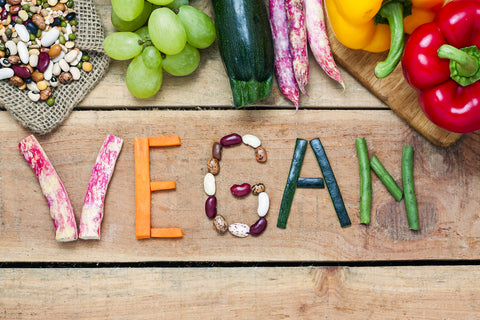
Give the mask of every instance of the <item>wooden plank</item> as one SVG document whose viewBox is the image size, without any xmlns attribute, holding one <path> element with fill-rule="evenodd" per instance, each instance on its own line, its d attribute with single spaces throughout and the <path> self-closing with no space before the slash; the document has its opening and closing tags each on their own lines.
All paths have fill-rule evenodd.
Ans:
<svg viewBox="0 0 480 320">
<path fill-rule="evenodd" d="M 215 42 L 212 46 L 201 51 L 201 62 L 199 68 L 191 75 L 184 77 L 172 77 L 165 72 L 161 90 L 154 97 L 146 99 L 136 99 L 128 92 L 124 78 L 129 61 L 112 61 L 108 72 L 102 80 L 80 104 L 79 108 L 90 108 L 94 107 L 103 108 L 122 106 L 132 108 L 157 107 L 176 108 L 215 107 L 234 107 L 228 79 Z M 364 88 L 354 77 L 344 70 L 341 71 L 346 84 L 347 92 L 355 95 L 354 99 L 343 91 L 342 87 L 329 78 L 321 69 L 310 54 L 310 81 L 307 89 L 309 96 L 303 95 L 300 100 L 301 107 L 307 108 L 319 108 L 338 107 L 359 108 L 363 106 L 369 106 L 373 108 L 386 108 L 385 104 Z M 110 21 L 111 0 L 94 0 L 95 4 L 105 30 L 106 35 L 115 31 Z M 254 105 L 284 107 L 294 109 L 293 104 L 283 97 L 275 82 L 270 97 Z M 205 0 L 192 0 L 190 3 L 213 17 L 211 1 Z"/>
<path fill-rule="evenodd" d="M 374 74 L 374 68 L 378 62 L 385 60 L 388 52 L 380 53 L 376 54 L 360 50 L 352 50 L 342 45 L 336 38 L 329 23 L 327 23 L 332 50 L 336 61 L 341 65 L 375 95 L 384 102 L 397 114 L 415 129 L 433 143 L 440 146 L 447 146 L 451 145 L 461 137 L 461 134 L 450 132 L 439 127 L 429 120 L 423 112 L 418 102 L 417 93 L 404 79 L 402 71 L 401 62 L 397 67 L 388 77 L 381 79 L 377 78 Z"/>
<path fill-rule="evenodd" d="M 479 259 L 480 253 L 478 209 L 480 204 L 478 165 L 480 158 L 480 133 L 469 134 L 450 148 L 437 148 L 413 130 L 390 111 L 328 111 L 302 110 L 294 115 L 288 110 L 230 111 L 75 111 L 64 125 L 52 134 L 38 138 L 64 183 L 78 218 L 97 151 L 108 133 L 124 138 L 124 145 L 107 193 L 101 240 L 62 244 L 55 242 L 47 205 L 33 173 L 18 151 L 17 143 L 28 134 L 5 112 L 0 114 L 0 246 L 1 261 L 240 261 L 357 261 L 384 260 Z M 234 199 L 229 190 L 232 184 L 264 182 L 271 201 L 267 230 L 261 236 L 239 239 L 228 234 L 219 236 L 204 213 L 203 178 L 213 142 L 232 132 L 257 135 L 268 152 L 268 161 L 263 164 L 256 163 L 252 148 L 239 146 L 224 150 L 217 182 L 218 211 L 230 222 L 255 223 L 257 198 Z M 296 137 L 309 140 L 319 136 L 327 153 L 353 225 L 344 229 L 340 228 L 327 190 L 299 189 L 296 193 L 286 230 L 275 228 L 280 203 L 290 164 Z M 403 202 L 397 203 L 373 174 L 372 224 L 367 227 L 359 224 L 359 172 L 354 139 L 365 136 L 370 154 L 375 153 L 399 184 L 402 147 L 406 144 L 414 146 L 414 169 L 417 199 L 419 204 L 421 232 L 412 232 L 408 228 Z M 176 181 L 177 189 L 152 193 L 152 227 L 182 227 L 184 238 L 175 240 L 157 239 L 139 240 L 135 238 L 134 156 L 133 147 L 134 137 L 177 135 L 182 139 L 182 146 L 171 148 L 151 148 L 150 153 L 151 181 Z M 321 173 L 312 151 L 308 147 L 301 173 L 301 177 L 320 177 Z"/>
<path fill-rule="evenodd" d="M 143 319 L 367 319 L 419 319 L 426 320 L 449 319 L 476 320 L 480 311 L 480 266 L 428 266 L 424 267 L 388 267 L 384 268 L 366 267 L 355 268 L 343 267 L 259 268 L 193 268 L 58 269 L 2 269 L 0 280 L 0 318 L 12 320 L 21 319 Z"/>
</svg>

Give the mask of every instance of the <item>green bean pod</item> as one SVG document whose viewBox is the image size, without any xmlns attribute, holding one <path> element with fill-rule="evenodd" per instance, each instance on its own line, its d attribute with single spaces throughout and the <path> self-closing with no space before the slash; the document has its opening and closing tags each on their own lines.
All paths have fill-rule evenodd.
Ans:
<svg viewBox="0 0 480 320">
<path fill-rule="evenodd" d="M 370 161 L 370 166 L 375 173 L 388 190 L 397 201 L 401 201 L 403 197 L 403 191 L 398 185 L 388 171 L 384 167 L 374 153 Z"/>
<path fill-rule="evenodd" d="M 360 222 L 363 224 L 369 224 L 371 215 L 372 184 L 371 179 L 370 164 L 368 156 L 368 152 L 365 138 L 363 137 L 361 138 L 357 138 L 355 141 L 359 164 L 360 178 Z"/>
<path fill-rule="evenodd" d="M 407 216 L 409 226 L 411 230 L 419 230 L 418 211 L 417 200 L 415 194 L 414 188 L 413 171 L 413 146 L 404 146 L 402 156 L 402 163 L 401 167 L 402 175 L 402 182 L 404 193 L 404 197 Z"/>
</svg>

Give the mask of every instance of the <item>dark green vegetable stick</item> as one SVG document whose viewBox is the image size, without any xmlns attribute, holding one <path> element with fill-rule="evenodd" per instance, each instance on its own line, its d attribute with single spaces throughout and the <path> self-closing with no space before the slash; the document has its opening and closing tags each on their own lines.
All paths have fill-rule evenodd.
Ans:
<svg viewBox="0 0 480 320">
<path fill-rule="evenodd" d="M 324 184 L 324 180 L 321 178 L 305 178 L 299 177 L 297 185 L 298 188 L 311 188 L 322 189 L 325 187 Z"/>
<path fill-rule="evenodd" d="M 307 146 L 307 141 L 302 139 L 297 139 L 296 142 L 290 169 L 281 203 L 277 224 L 277 228 L 286 228 L 286 226 L 294 196 L 295 190 L 296 190 L 299 177 Z"/>
<path fill-rule="evenodd" d="M 371 215 L 371 208 L 372 190 L 371 175 L 370 164 L 368 156 L 368 151 L 365 138 L 364 137 L 358 138 L 355 141 L 359 164 L 360 180 L 360 222 L 364 224 L 369 224 Z"/>
<path fill-rule="evenodd" d="M 402 163 L 401 167 L 402 175 L 402 182 L 404 193 L 404 198 L 408 221 L 410 229 L 415 230 L 419 230 L 418 211 L 417 201 L 414 190 L 413 169 L 413 147 L 409 146 L 404 146 L 402 156 Z"/>
<path fill-rule="evenodd" d="M 398 185 L 393 178 L 385 168 L 374 153 L 370 161 L 370 165 L 372 169 L 387 189 L 397 201 L 401 201 L 403 197 L 403 191 Z"/>
<path fill-rule="evenodd" d="M 317 138 L 310 141 L 310 144 L 313 150 L 323 175 L 324 180 L 328 190 L 341 226 L 344 227 L 352 225 L 345 207 L 344 202 L 339 189 L 338 185 L 322 144 L 318 138 Z"/>
</svg>

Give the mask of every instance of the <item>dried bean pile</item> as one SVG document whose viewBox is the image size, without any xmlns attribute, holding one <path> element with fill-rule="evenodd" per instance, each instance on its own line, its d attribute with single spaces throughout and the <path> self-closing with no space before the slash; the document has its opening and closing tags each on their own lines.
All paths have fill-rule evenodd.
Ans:
<svg viewBox="0 0 480 320">
<path fill-rule="evenodd" d="M 247 182 L 239 185 L 233 185 L 230 189 L 232 194 L 237 197 L 242 197 L 251 193 L 258 196 L 258 207 L 257 211 L 259 218 L 254 224 L 250 226 L 244 223 L 234 223 L 229 225 L 226 220 L 222 215 L 217 214 L 217 200 L 215 196 L 216 191 L 215 176 L 219 173 L 220 169 L 219 161 L 221 160 L 223 147 L 231 147 L 243 143 L 255 149 L 255 156 L 257 161 L 261 163 L 266 162 L 267 158 L 266 150 L 261 145 L 261 141 L 256 136 L 247 134 L 243 136 L 233 133 L 222 138 L 219 142 L 215 142 L 212 147 L 212 157 L 208 160 L 207 165 L 208 172 L 205 176 L 204 181 L 204 190 L 208 197 L 205 203 L 205 212 L 208 218 L 213 220 L 213 225 L 218 233 L 223 234 L 228 230 L 232 235 L 239 237 L 246 237 L 250 235 L 256 236 L 261 234 L 265 229 L 267 225 L 267 221 L 265 217 L 268 212 L 269 206 L 269 199 L 268 195 L 265 191 L 265 186 L 262 182 L 251 186 Z"/>
<path fill-rule="evenodd" d="M 93 71 L 89 56 L 78 49 L 75 44 L 77 23 L 73 0 L 0 0 L 0 17 L 1 21 L 0 30 L 0 80 L 9 79 L 10 83 L 21 90 L 28 90 L 28 98 L 33 101 L 44 101 L 51 106 L 56 102 L 52 94 L 52 89 L 60 84 L 66 84 L 81 78 L 81 70 L 88 72 Z"/>
</svg>

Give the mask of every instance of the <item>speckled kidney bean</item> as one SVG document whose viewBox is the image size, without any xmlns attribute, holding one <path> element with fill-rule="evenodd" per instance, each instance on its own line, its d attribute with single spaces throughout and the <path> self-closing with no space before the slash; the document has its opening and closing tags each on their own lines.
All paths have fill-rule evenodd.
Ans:
<svg viewBox="0 0 480 320">
<path fill-rule="evenodd" d="M 233 146 L 242 143 L 242 137 L 239 135 L 235 133 L 232 133 L 221 138 L 220 143 L 222 146 L 227 147 Z"/>
<path fill-rule="evenodd" d="M 218 160 L 221 160 L 222 154 L 222 150 L 223 148 L 221 144 L 215 141 L 212 147 L 212 157 Z"/>
<path fill-rule="evenodd" d="M 47 52 L 40 52 L 38 59 L 37 68 L 39 72 L 45 72 L 45 71 L 50 63 L 50 58 Z"/>
<path fill-rule="evenodd" d="M 266 228 L 267 226 L 267 222 L 266 218 L 262 217 L 258 220 L 252 226 L 251 224 L 249 234 L 253 236 L 257 236 L 261 234 Z"/>
<path fill-rule="evenodd" d="M 224 217 L 220 215 L 216 215 L 213 221 L 213 224 L 217 232 L 221 234 L 225 233 L 228 229 L 228 224 Z"/>
<path fill-rule="evenodd" d="M 30 77 L 31 75 L 30 70 L 26 67 L 18 65 L 13 65 L 12 68 L 14 72 L 14 74 L 24 79 L 26 79 Z"/>
<path fill-rule="evenodd" d="M 255 149 L 255 153 L 256 159 L 257 161 L 262 163 L 267 161 L 267 155 L 266 150 L 262 147 L 260 146 Z"/>
<path fill-rule="evenodd" d="M 240 197 L 248 195 L 250 192 L 251 188 L 250 184 L 246 183 L 244 183 L 240 185 L 235 184 L 230 188 L 231 192 L 234 196 Z"/>
<path fill-rule="evenodd" d="M 210 158 L 207 163 L 207 166 L 208 172 L 213 173 L 211 174 L 216 175 L 219 173 L 220 169 L 219 161 L 215 158 Z"/>
<path fill-rule="evenodd" d="M 265 185 L 262 183 L 258 183 L 254 185 L 251 188 L 252 193 L 255 195 L 261 194 L 260 193 L 265 191 Z"/>
<path fill-rule="evenodd" d="M 211 196 L 209 197 L 208 197 L 205 203 L 205 212 L 207 216 L 209 219 L 213 219 L 216 216 L 217 212 L 217 200 L 215 196 Z"/>
</svg>

